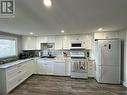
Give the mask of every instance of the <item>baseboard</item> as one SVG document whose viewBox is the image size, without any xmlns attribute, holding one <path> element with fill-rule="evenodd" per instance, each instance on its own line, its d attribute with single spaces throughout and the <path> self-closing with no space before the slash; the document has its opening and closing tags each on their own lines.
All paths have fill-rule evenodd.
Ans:
<svg viewBox="0 0 127 95">
<path fill-rule="evenodd" d="M 123 84 L 126 88 L 127 86 L 127 82 L 123 82 Z"/>
</svg>

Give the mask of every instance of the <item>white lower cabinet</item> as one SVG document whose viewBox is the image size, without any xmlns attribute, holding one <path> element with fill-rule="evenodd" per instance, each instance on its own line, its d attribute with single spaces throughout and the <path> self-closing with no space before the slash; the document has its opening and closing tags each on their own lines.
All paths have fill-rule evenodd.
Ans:
<svg viewBox="0 0 127 95">
<path fill-rule="evenodd" d="M 0 71 L 0 77 L 1 75 L 0 80 L 0 95 L 6 95 L 8 93 L 20 84 L 29 77 L 33 74 L 34 70 L 34 60 L 28 60 L 26 61 L 25 61 L 11 67 L 5 68 L 1 68 Z"/>
<path fill-rule="evenodd" d="M 93 60 L 89 61 L 88 62 L 88 77 L 95 77 L 95 61 L 91 61 Z"/>
<path fill-rule="evenodd" d="M 41 74 L 52 75 L 65 76 L 69 76 L 70 74 L 70 65 L 65 62 L 66 61 L 63 61 L 59 60 L 61 61 L 57 60 L 58 61 L 53 60 L 49 61 L 41 59 L 38 59 L 37 62 L 37 71 L 38 73 L 36 74 Z"/>
<path fill-rule="evenodd" d="M 65 76 L 65 62 L 55 62 L 54 65 L 54 75 L 63 76 Z"/>
<path fill-rule="evenodd" d="M 54 69 L 53 65 L 53 61 L 49 61 L 41 59 L 38 59 L 37 62 L 37 70 L 38 74 L 42 74 L 53 75 L 53 67 Z"/>
<path fill-rule="evenodd" d="M 67 59 L 65 63 L 65 70 L 66 76 L 70 76 L 71 72 L 71 63 L 70 59 Z"/>
</svg>

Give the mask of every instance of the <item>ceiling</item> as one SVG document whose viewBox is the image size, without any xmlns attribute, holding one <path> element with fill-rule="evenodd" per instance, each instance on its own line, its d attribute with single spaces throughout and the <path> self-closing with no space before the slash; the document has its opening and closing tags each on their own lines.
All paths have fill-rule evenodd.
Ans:
<svg viewBox="0 0 127 95">
<path fill-rule="evenodd" d="M 41 0 L 15 0 L 16 2 L 16 17 L 14 18 L 8 18 L 4 19 L 0 18 L 0 30 L 4 32 L 6 32 L 23 35 L 31 35 L 28 33 L 33 32 L 35 36 L 48 35 L 64 35 L 59 31 L 64 30 L 65 30 L 65 34 L 76 34 L 93 32 L 97 31 L 97 29 L 101 27 L 106 31 L 116 31 L 127 27 L 127 0 L 52 0 L 53 5 L 51 8 L 47 8 L 43 5 L 43 1 Z"/>
</svg>

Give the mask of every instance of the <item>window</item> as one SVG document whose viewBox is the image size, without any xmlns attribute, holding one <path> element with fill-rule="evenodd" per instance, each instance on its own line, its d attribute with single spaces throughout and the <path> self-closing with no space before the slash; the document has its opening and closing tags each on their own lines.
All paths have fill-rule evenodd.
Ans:
<svg viewBox="0 0 127 95">
<path fill-rule="evenodd" d="M 0 58 L 4 58 L 16 56 L 17 55 L 16 46 L 16 39 L 6 39 L 0 38 Z"/>
</svg>

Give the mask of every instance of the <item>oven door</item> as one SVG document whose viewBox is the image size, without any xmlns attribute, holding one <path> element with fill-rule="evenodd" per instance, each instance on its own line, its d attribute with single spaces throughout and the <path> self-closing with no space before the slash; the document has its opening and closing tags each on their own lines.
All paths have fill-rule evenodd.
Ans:
<svg viewBox="0 0 127 95">
<path fill-rule="evenodd" d="M 72 59 L 71 64 L 71 70 L 72 72 L 76 72 L 83 73 L 88 71 L 88 66 L 86 60 Z"/>
</svg>

